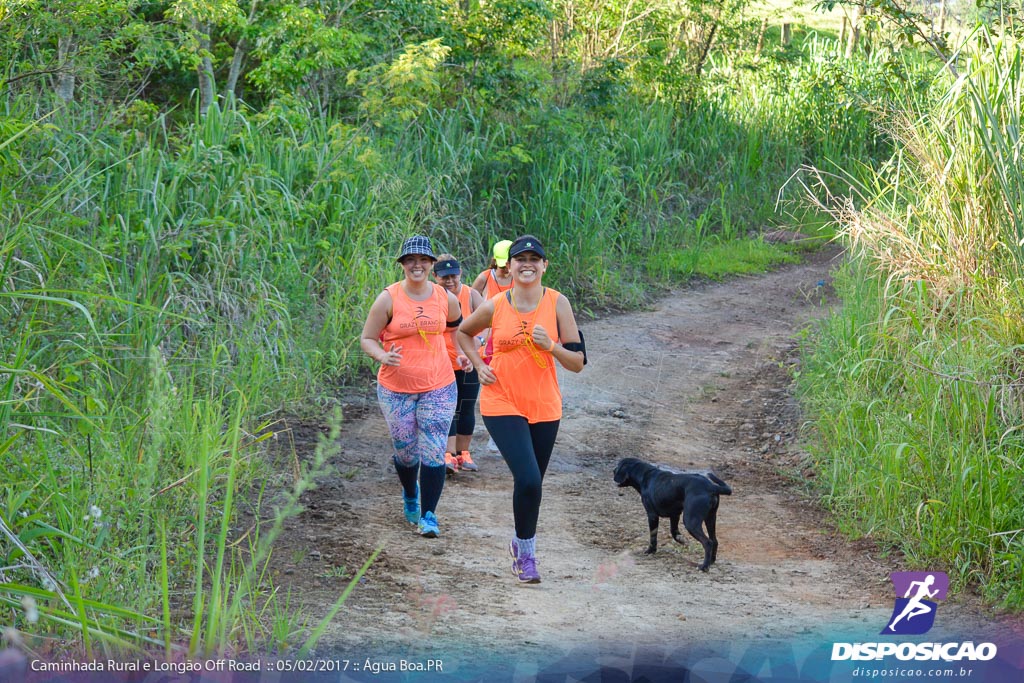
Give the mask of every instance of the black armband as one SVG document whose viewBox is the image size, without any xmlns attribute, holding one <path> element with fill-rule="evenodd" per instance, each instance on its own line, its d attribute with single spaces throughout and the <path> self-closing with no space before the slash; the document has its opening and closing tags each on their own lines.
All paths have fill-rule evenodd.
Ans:
<svg viewBox="0 0 1024 683">
<path fill-rule="evenodd" d="M 459 326 L 463 321 L 463 317 L 461 314 L 458 319 L 454 321 L 450 321 L 446 323 L 446 328 L 454 328 Z"/>
<path fill-rule="evenodd" d="M 574 352 L 582 352 L 583 354 L 584 365 L 587 365 L 587 356 L 584 337 L 583 336 L 582 331 L 579 331 L 580 338 L 580 342 L 563 343 L 562 345 L 566 350 Z"/>
</svg>

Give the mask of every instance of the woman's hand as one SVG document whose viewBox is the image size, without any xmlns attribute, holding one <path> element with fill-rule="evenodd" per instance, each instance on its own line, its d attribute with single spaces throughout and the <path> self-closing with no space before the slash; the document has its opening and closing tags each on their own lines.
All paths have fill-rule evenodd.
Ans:
<svg viewBox="0 0 1024 683">
<path fill-rule="evenodd" d="M 535 344 L 541 349 L 545 351 L 552 351 L 554 347 L 554 341 L 551 339 L 546 330 L 542 325 L 536 324 L 533 329 L 532 334 L 532 338 Z"/>
<path fill-rule="evenodd" d="M 460 354 L 456 358 L 456 360 L 459 365 L 461 370 L 465 372 L 471 372 L 473 368 L 472 361 L 465 355 Z"/>
<path fill-rule="evenodd" d="M 497 381 L 497 377 L 489 365 L 481 363 L 481 365 L 477 367 L 478 377 L 481 385 L 491 385 Z"/>
<path fill-rule="evenodd" d="M 402 358 L 402 347 L 392 343 L 390 349 L 385 351 L 384 355 L 380 357 L 379 361 L 382 365 L 395 366 L 399 366 Z"/>
</svg>

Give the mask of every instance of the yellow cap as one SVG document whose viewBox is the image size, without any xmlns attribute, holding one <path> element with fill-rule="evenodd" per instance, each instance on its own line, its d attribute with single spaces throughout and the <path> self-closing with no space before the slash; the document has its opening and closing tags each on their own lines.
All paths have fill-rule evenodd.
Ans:
<svg viewBox="0 0 1024 683">
<path fill-rule="evenodd" d="M 492 251 L 493 257 L 498 267 L 505 267 L 509 258 L 509 250 L 513 242 L 509 240 L 503 240 L 495 243 Z"/>
</svg>

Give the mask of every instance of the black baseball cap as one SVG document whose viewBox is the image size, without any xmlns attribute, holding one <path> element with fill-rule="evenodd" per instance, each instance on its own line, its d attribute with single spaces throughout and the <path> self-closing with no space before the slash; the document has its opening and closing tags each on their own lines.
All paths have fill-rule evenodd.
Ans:
<svg viewBox="0 0 1024 683">
<path fill-rule="evenodd" d="M 511 258 L 525 252 L 533 252 L 537 254 L 542 258 L 546 259 L 546 255 L 542 245 L 538 239 L 532 236 L 527 236 L 516 239 L 509 248 L 509 257 Z"/>
<path fill-rule="evenodd" d="M 438 261 L 434 264 L 433 269 L 434 274 L 439 277 L 461 274 L 461 267 L 458 261 L 453 259 L 447 259 L 443 261 Z"/>
</svg>

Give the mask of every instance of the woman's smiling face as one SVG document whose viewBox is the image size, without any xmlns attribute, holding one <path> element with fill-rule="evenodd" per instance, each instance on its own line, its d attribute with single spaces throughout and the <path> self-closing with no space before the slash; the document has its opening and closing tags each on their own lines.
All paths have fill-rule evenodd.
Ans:
<svg viewBox="0 0 1024 683">
<path fill-rule="evenodd" d="M 422 281 L 426 279 L 432 267 L 434 260 L 428 256 L 421 254 L 414 254 L 404 257 L 400 262 L 407 279 L 414 281 Z"/>
<path fill-rule="evenodd" d="M 547 261 L 534 252 L 527 251 L 519 254 L 511 258 L 509 263 L 511 272 L 516 281 L 525 284 L 539 280 L 546 270 L 547 265 Z"/>
</svg>

